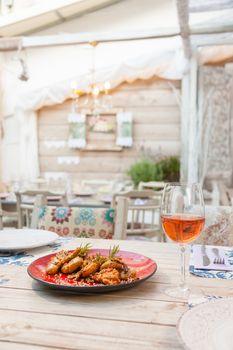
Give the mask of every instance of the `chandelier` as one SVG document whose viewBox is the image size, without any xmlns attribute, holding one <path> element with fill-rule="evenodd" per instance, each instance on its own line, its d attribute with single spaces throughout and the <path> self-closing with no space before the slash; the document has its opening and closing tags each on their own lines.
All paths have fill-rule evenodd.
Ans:
<svg viewBox="0 0 233 350">
<path fill-rule="evenodd" d="M 72 99 L 73 99 L 72 108 L 73 111 L 79 111 L 83 109 L 89 109 L 93 115 L 99 115 L 101 111 L 109 111 L 112 107 L 111 85 L 109 81 L 105 81 L 101 83 L 96 81 L 96 70 L 95 66 L 97 42 L 90 42 L 89 44 L 92 48 L 92 61 L 89 75 L 88 76 L 89 83 L 86 89 L 80 89 L 77 81 L 71 81 Z M 79 98 L 82 97 L 82 99 Z"/>
</svg>

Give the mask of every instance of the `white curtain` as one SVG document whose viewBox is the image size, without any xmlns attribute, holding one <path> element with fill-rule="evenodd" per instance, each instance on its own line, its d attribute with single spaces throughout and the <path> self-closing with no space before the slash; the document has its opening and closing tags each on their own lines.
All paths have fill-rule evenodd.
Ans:
<svg viewBox="0 0 233 350">
<path fill-rule="evenodd" d="M 37 115 L 35 111 L 31 110 L 25 111 L 21 111 L 20 108 L 17 112 L 17 117 L 19 120 L 19 129 L 18 131 L 20 135 L 19 142 L 18 155 L 16 154 L 20 159 L 17 180 L 25 181 L 35 179 L 39 174 L 38 136 L 37 133 Z"/>
</svg>

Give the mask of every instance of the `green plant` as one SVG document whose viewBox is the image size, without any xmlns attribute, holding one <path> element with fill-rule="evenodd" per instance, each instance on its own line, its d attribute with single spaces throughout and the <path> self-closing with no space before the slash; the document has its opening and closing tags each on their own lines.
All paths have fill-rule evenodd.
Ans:
<svg viewBox="0 0 233 350">
<path fill-rule="evenodd" d="M 155 168 L 159 170 L 156 171 L 161 175 L 161 179 L 162 181 L 173 182 L 179 181 L 180 169 L 180 161 L 178 157 L 174 156 L 169 156 L 171 157 L 167 157 L 155 163 Z"/>
<path fill-rule="evenodd" d="M 133 182 L 135 187 L 137 187 L 140 182 L 143 181 L 143 182 L 154 181 L 153 180 L 155 176 L 155 172 L 154 161 L 144 159 L 137 162 L 131 166 L 127 173 L 130 177 Z"/>
<path fill-rule="evenodd" d="M 148 159 L 143 159 L 138 161 L 130 167 L 127 173 L 130 177 L 133 182 L 135 187 L 139 187 L 138 186 L 140 182 L 158 181 L 162 181 L 173 182 L 179 180 L 180 166 L 180 162 L 178 157 L 174 156 L 170 156 L 168 157 L 164 157 L 157 161 L 152 160 Z"/>
</svg>

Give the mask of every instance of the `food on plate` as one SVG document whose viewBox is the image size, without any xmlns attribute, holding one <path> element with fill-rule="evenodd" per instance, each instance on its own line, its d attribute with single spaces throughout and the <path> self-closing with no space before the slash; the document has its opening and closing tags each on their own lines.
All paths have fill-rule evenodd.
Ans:
<svg viewBox="0 0 233 350">
<path fill-rule="evenodd" d="M 105 284 L 118 284 L 121 282 L 120 275 L 119 271 L 113 268 L 114 269 L 108 268 L 110 269 L 104 269 L 99 272 L 95 274 L 94 279 L 97 283 L 98 282 Z"/>
<path fill-rule="evenodd" d="M 93 255 L 88 254 L 90 247 L 89 243 L 88 245 L 78 247 L 72 252 L 62 250 L 52 257 L 46 268 L 46 273 L 49 275 L 55 275 L 59 277 L 60 274 L 66 274 L 68 278 L 76 282 L 80 282 L 91 285 L 95 284 L 110 285 L 124 283 L 128 283 L 138 279 L 135 271 L 129 268 L 122 258 L 116 256 L 119 251 L 119 246 L 115 246 L 109 250 L 109 256 L 100 255 L 100 252 Z"/>
<path fill-rule="evenodd" d="M 79 256 L 78 256 L 74 258 L 73 259 L 66 263 L 61 267 L 61 271 L 66 274 L 71 273 L 78 269 L 83 263 L 83 258 Z"/>
<path fill-rule="evenodd" d="M 87 251 L 88 251 L 90 245 L 88 244 L 83 247 L 79 247 L 77 248 L 72 252 L 65 251 L 63 250 L 59 252 L 53 257 L 52 258 L 47 266 L 46 271 L 47 273 L 52 275 L 56 274 L 63 265 L 69 262 L 73 259 L 78 256 L 80 257 L 85 256 Z"/>
</svg>

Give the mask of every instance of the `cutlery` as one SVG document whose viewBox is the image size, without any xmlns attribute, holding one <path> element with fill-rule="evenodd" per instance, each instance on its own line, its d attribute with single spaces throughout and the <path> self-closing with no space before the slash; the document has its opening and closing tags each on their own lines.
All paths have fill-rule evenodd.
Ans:
<svg viewBox="0 0 233 350">
<path fill-rule="evenodd" d="M 14 250 L 1 250 L 1 247 L 0 250 L 0 257 L 6 257 L 18 255 L 23 253 L 25 252 L 21 249 L 16 251 Z"/>
<path fill-rule="evenodd" d="M 4 252 L 0 251 L 0 257 L 8 257 L 14 255 L 16 254 L 11 253 L 13 252 L 3 251 Z"/>
<path fill-rule="evenodd" d="M 211 262 L 206 252 L 206 246 L 204 245 L 202 245 L 201 250 L 203 262 L 203 266 L 208 266 L 210 263 Z"/>
<path fill-rule="evenodd" d="M 225 265 L 225 259 L 223 258 L 215 258 L 213 262 L 214 264 L 218 264 Z"/>
<path fill-rule="evenodd" d="M 219 249 L 217 248 L 212 248 L 213 253 L 215 254 L 217 258 L 220 258 L 219 251 Z"/>
<path fill-rule="evenodd" d="M 213 249 L 212 247 L 212 252 L 214 253 L 215 257 L 214 261 L 212 262 L 215 264 L 223 264 L 223 265 L 225 264 L 225 260 L 224 256 L 221 256 L 219 250 L 219 249 L 214 247 Z M 225 255 L 224 251 L 223 254 L 224 255 Z"/>
</svg>

